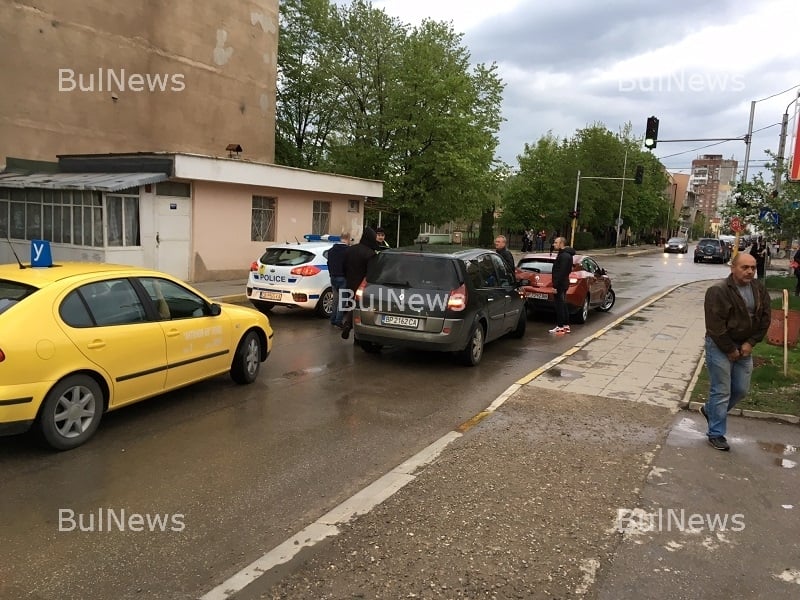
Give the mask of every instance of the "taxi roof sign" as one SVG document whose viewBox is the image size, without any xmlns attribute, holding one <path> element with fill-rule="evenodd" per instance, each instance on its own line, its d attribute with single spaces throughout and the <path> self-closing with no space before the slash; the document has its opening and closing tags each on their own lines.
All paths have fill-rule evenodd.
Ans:
<svg viewBox="0 0 800 600">
<path fill-rule="evenodd" d="M 46 240 L 31 240 L 31 266 L 33 267 L 48 268 L 53 266 L 53 263 L 50 242 Z"/>
</svg>

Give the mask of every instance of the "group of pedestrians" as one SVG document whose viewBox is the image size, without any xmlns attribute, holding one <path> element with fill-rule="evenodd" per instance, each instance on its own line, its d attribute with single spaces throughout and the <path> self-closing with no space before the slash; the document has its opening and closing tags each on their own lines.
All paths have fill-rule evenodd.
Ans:
<svg viewBox="0 0 800 600">
<path fill-rule="evenodd" d="M 374 230 L 369 227 L 365 227 L 359 242 L 352 246 L 350 233 L 345 233 L 340 236 L 340 241 L 333 245 L 328 252 L 328 267 L 331 280 L 331 287 L 334 294 L 334 304 L 330 320 L 331 324 L 341 330 L 341 337 L 348 340 L 352 329 L 352 308 L 346 306 L 346 302 L 351 305 L 355 298 L 356 291 L 366 276 L 369 263 L 380 251 L 390 247 L 385 238 L 385 230 L 380 227 Z"/>
</svg>

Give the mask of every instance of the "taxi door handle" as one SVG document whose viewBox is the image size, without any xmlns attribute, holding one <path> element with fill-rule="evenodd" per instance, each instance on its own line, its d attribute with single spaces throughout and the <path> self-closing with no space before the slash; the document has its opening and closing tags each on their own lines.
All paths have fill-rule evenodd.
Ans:
<svg viewBox="0 0 800 600">
<path fill-rule="evenodd" d="M 98 349 L 103 348 L 107 345 L 106 344 L 103 340 L 95 340 L 87 344 L 87 348 L 90 349 Z"/>
<path fill-rule="evenodd" d="M 169 330 L 167 330 L 164 334 L 168 337 L 175 337 L 181 334 L 180 330 L 174 328 Z"/>
</svg>

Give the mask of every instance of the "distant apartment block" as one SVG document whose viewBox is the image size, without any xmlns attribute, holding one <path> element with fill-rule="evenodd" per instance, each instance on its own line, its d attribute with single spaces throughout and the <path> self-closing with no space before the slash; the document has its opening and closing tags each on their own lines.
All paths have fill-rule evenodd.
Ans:
<svg viewBox="0 0 800 600">
<path fill-rule="evenodd" d="M 692 195 L 695 209 L 706 217 L 707 222 L 719 217 L 719 213 L 730 200 L 735 185 L 738 162 L 732 159 L 723 159 L 722 155 L 707 154 L 700 156 L 692 161 L 692 168 L 689 183 L 689 191 Z"/>
</svg>

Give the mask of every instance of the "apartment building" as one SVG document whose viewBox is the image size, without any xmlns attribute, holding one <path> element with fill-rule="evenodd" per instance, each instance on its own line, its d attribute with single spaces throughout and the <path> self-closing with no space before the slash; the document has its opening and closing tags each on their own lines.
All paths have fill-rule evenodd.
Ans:
<svg viewBox="0 0 800 600">
<path fill-rule="evenodd" d="M 693 195 L 694 208 L 706 217 L 707 222 L 719 218 L 721 210 L 730 202 L 735 185 L 738 166 L 738 162 L 733 159 L 723 159 L 722 155 L 708 154 L 700 156 L 692 161 L 692 168 L 689 183 L 689 190 Z"/>
</svg>

